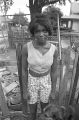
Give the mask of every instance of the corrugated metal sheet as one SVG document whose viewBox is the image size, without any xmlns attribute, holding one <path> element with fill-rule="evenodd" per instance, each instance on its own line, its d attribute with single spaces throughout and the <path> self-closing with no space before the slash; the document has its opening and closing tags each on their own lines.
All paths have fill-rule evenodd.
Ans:
<svg viewBox="0 0 79 120">
<path fill-rule="evenodd" d="M 68 16 L 63 16 L 62 19 L 66 19 L 75 20 L 79 20 L 79 15 L 75 14 L 72 14 Z"/>
</svg>

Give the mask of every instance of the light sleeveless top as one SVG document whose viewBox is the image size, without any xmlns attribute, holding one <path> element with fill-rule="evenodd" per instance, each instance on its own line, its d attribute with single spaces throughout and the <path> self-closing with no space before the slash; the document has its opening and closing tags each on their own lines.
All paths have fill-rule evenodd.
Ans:
<svg viewBox="0 0 79 120">
<path fill-rule="evenodd" d="M 41 54 L 37 49 L 35 49 L 32 43 L 32 41 L 27 43 L 28 56 L 27 61 L 28 61 L 28 65 L 29 69 L 37 73 L 43 73 L 49 70 L 51 66 L 53 63 L 53 58 L 56 48 L 56 46 L 52 44 L 51 45 L 50 49 L 43 55 L 42 56 L 42 52 Z"/>
</svg>

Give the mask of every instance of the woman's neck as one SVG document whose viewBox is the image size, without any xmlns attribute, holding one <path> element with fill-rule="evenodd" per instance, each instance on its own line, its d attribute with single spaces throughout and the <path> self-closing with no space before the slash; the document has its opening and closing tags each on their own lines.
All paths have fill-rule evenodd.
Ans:
<svg viewBox="0 0 79 120">
<path fill-rule="evenodd" d="M 38 43 L 37 41 L 33 41 L 33 45 L 36 47 L 43 47 L 47 45 L 47 41 L 44 43 Z"/>
<path fill-rule="evenodd" d="M 50 43 L 47 41 L 46 40 L 46 44 L 42 46 L 37 44 L 35 41 L 32 41 L 32 43 L 34 47 L 34 48 L 39 49 L 46 48 L 50 48 Z"/>
</svg>

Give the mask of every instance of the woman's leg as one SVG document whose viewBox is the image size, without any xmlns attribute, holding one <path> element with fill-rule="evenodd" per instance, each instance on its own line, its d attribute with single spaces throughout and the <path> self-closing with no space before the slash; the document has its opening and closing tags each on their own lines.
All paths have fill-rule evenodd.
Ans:
<svg viewBox="0 0 79 120">
<path fill-rule="evenodd" d="M 30 120 L 36 120 L 37 107 L 37 103 L 33 104 L 29 104 L 30 112 Z"/>
<path fill-rule="evenodd" d="M 41 111 L 43 114 L 43 109 L 49 104 L 47 103 L 40 102 L 42 103 L 40 103 L 41 105 Z"/>
<path fill-rule="evenodd" d="M 42 112 L 44 108 L 48 105 L 49 101 L 49 99 L 51 91 L 51 81 L 50 74 L 46 75 L 48 76 L 44 76 L 40 78 L 40 84 L 41 82 L 40 89 L 40 96 L 41 104 Z"/>
<path fill-rule="evenodd" d="M 38 90 L 38 85 L 37 78 L 32 76 L 29 74 L 28 77 L 28 92 L 30 96 L 30 98 L 28 102 L 30 110 L 30 120 L 35 120 L 36 118 L 37 108 L 37 104 Z"/>
</svg>

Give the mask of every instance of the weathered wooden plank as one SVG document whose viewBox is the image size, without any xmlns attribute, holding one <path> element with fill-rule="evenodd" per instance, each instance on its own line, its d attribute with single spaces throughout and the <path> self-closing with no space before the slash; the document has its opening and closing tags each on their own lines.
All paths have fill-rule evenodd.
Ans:
<svg viewBox="0 0 79 120">
<path fill-rule="evenodd" d="M 74 63 L 73 74 L 71 83 L 70 90 L 69 103 L 68 102 L 69 105 L 73 104 L 75 94 L 78 81 L 79 73 L 79 56 L 77 52 L 76 53 L 75 62 Z"/>
<path fill-rule="evenodd" d="M 2 114 L 5 115 L 9 114 L 9 110 L 7 106 L 7 105 L 3 91 L 2 86 L 0 81 L 0 103 Z"/>
</svg>

